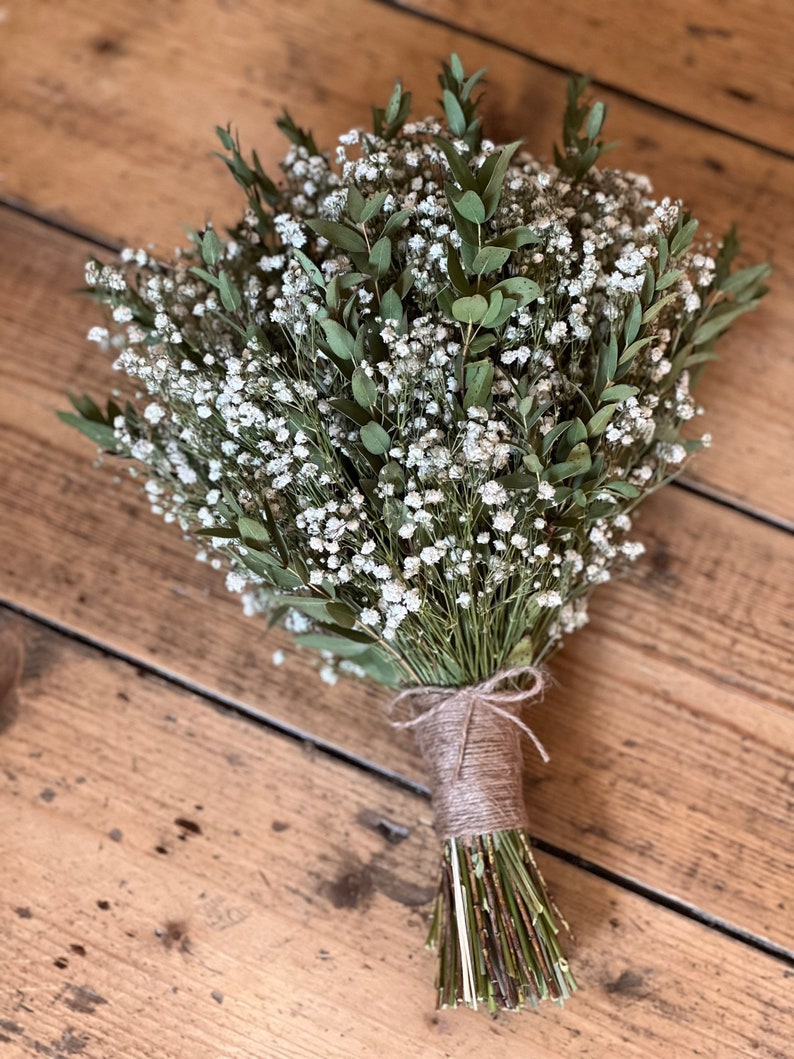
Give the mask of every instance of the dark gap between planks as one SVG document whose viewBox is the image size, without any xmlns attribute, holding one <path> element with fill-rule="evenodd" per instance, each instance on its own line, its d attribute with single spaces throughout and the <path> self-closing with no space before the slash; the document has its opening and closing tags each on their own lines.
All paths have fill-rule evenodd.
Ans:
<svg viewBox="0 0 794 1059">
<path fill-rule="evenodd" d="M 564 64 L 559 64 L 480 32 L 466 28 L 432 13 L 419 10 L 397 0 L 370 0 L 370 2 L 398 11 L 408 16 L 420 19 L 454 32 L 469 39 L 500 49 L 553 71 L 566 75 L 579 72 Z M 697 127 L 724 135 L 734 140 L 759 149 L 787 160 L 794 160 L 794 151 L 788 151 L 765 144 L 745 135 L 697 117 L 628 91 L 605 80 L 593 79 L 591 83 L 593 88 L 606 90 L 618 97 L 652 108 L 658 112 L 687 122 Z"/>
<path fill-rule="evenodd" d="M 0 606 L 62 636 L 66 639 L 94 649 L 104 657 L 131 665 L 147 675 L 163 680 L 175 688 L 197 695 L 218 711 L 243 717 L 265 729 L 312 747 L 331 758 L 376 777 L 429 802 L 430 792 L 424 785 L 351 753 L 299 729 L 269 717 L 252 707 L 228 698 L 219 693 L 94 639 L 71 628 L 6 600 L 0 599 Z M 532 844 L 539 850 L 585 872 L 756 950 L 794 967 L 794 952 L 766 938 L 751 933 L 682 900 L 543 840 L 532 837 Z"/>
</svg>

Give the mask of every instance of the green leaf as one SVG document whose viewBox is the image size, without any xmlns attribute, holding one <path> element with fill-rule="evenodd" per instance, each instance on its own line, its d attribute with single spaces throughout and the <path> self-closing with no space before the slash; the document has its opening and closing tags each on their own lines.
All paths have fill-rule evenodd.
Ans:
<svg viewBox="0 0 794 1059">
<path fill-rule="evenodd" d="M 223 146 L 226 150 L 233 151 L 235 148 L 235 142 L 229 130 L 220 126 L 216 126 L 215 131 Z"/>
<path fill-rule="evenodd" d="M 398 116 L 402 99 L 402 84 L 398 79 L 395 84 L 384 112 L 384 118 L 387 125 L 393 125 Z"/>
<path fill-rule="evenodd" d="M 497 479 L 498 483 L 508 490 L 516 490 L 533 489 L 537 487 L 537 479 L 536 475 L 530 474 L 524 474 L 520 472 L 514 472 Z"/>
<path fill-rule="evenodd" d="M 599 396 L 599 401 L 603 403 L 610 402 L 618 402 L 623 401 L 639 393 L 639 388 L 624 384 L 610 386 L 603 390 Z"/>
<path fill-rule="evenodd" d="M 485 316 L 489 309 L 488 301 L 481 295 L 471 295 L 473 296 L 459 298 L 454 301 L 452 305 L 452 313 L 455 319 L 463 323 L 479 323 Z"/>
<path fill-rule="evenodd" d="M 329 346 L 334 353 L 343 360 L 352 360 L 354 355 L 355 339 L 345 327 L 336 321 L 324 318 L 320 323 Z"/>
<path fill-rule="evenodd" d="M 328 635 L 320 633 L 307 633 L 295 637 L 295 643 L 299 646 L 319 651 L 327 651 L 338 657 L 355 659 L 355 657 L 369 650 L 372 641 L 365 643 L 354 641 L 340 636 Z"/>
<path fill-rule="evenodd" d="M 495 291 L 501 292 L 504 296 L 508 296 L 516 299 L 518 305 L 523 306 L 537 299 L 542 293 L 540 286 L 535 282 L 525 277 L 510 277 L 499 282 L 491 288 L 491 294 Z"/>
<path fill-rule="evenodd" d="M 544 434 L 541 444 L 541 451 L 544 455 L 550 452 L 555 442 L 568 428 L 571 424 L 571 421 L 565 421 L 557 424 Z"/>
<path fill-rule="evenodd" d="M 642 305 L 640 299 L 635 296 L 632 299 L 631 308 L 626 318 L 624 326 L 624 340 L 627 345 L 633 342 L 639 332 L 642 316 Z"/>
<path fill-rule="evenodd" d="M 745 268 L 738 271 L 724 279 L 719 285 L 719 289 L 727 296 L 735 296 L 743 293 L 757 284 L 764 282 L 771 274 L 772 268 L 767 262 L 758 265 Z"/>
<path fill-rule="evenodd" d="M 113 452 L 118 451 L 119 443 L 112 426 L 105 423 L 87 419 L 80 415 L 58 411 L 58 418 L 68 425 L 75 428 L 96 444 L 108 451 Z"/>
<path fill-rule="evenodd" d="M 396 291 L 389 289 L 385 293 L 381 299 L 380 308 L 380 316 L 383 321 L 390 320 L 395 320 L 399 323 L 402 319 L 403 313 L 402 301 Z"/>
<path fill-rule="evenodd" d="M 391 440 L 386 430 L 379 424 L 373 421 L 371 421 L 361 427 L 360 434 L 362 443 L 369 452 L 375 455 L 382 455 L 388 452 L 391 446 Z"/>
<path fill-rule="evenodd" d="M 304 252 L 297 248 L 292 248 L 292 254 L 300 263 L 304 270 L 319 288 L 325 290 L 326 286 L 323 275 L 320 269 Z"/>
<path fill-rule="evenodd" d="M 629 499 L 634 499 L 640 495 L 640 491 L 636 486 L 624 481 L 615 481 L 602 486 L 605 490 L 619 495 Z"/>
<path fill-rule="evenodd" d="M 483 334 L 475 338 L 469 345 L 469 352 L 476 355 L 481 353 L 488 349 L 496 343 L 497 339 L 494 334 Z M 489 324 L 484 322 L 484 326 L 490 326 Z"/>
<path fill-rule="evenodd" d="M 504 301 L 504 297 L 500 291 L 492 291 L 489 298 L 489 307 L 487 312 L 482 321 L 482 327 L 491 327 L 499 317 L 503 307 Z M 476 352 L 473 348 L 473 343 L 470 349 Z M 493 342 L 493 336 L 491 338 Z"/>
<path fill-rule="evenodd" d="M 655 284 L 656 291 L 664 290 L 680 280 L 685 274 L 685 270 L 681 269 L 674 269 L 659 276 Z"/>
<path fill-rule="evenodd" d="M 504 147 L 500 154 L 482 198 L 486 211 L 486 219 L 490 218 L 496 211 L 501 196 L 502 186 L 508 167 L 513 155 L 520 146 L 522 141 L 516 141 Z"/>
<path fill-rule="evenodd" d="M 685 252 L 688 248 L 698 227 L 698 221 L 693 218 L 686 223 L 678 233 L 674 236 L 670 245 L 670 253 L 674 258 Z"/>
<path fill-rule="evenodd" d="M 297 610 L 316 621 L 327 621 L 329 618 L 327 601 L 321 599 L 301 596 L 281 595 L 278 602 Z"/>
<path fill-rule="evenodd" d="M 201 241 L 201 249 L 202 257 L 205 263 L 210 266 L 216 266 L 220 260 L 222 250 L 220 241 L 213 228 L 207 228 Z"/>
<path fill-rule="evenodd" d="M 463 82 L 465 76 L 463 66 L 458 54 L 453 52 L 450 58 L 450 71 L 457 82 Z"/>
<path fill-rule="evenodd" d="M 362 234 L 340 223 L 321 219 L 312 219 L 305 222 L 310 229 L 334 246 L 352 253 L 367 253 L 367 248 L 366 242 Z"/>
<path fill-rule="evenodd" d="M 473 262 L 473 270 L 476 274 L 483 275 L 499 269 L 503 267 L 510 257 L 511 251 L 506 248 L 490 246 L 484 246 L 475 256 Z"/>
<path fill-rule="evenodd" d="M 754 302 L 736 307 L 727 308 L 717 316 L 716 312 L 696 329 L 692 339 L 694 346 L 702 345 L 713 340 L 749 309 L 754 307 Z"/>
<path fill-rule="evenodd" d="M 591 109 L 586 122 L 585 131 L 588 139 L 594 141 L 600 133 L 603 126 L 606 115 L 606 107 L 603 102 L 597 101 Z"/>
<path fill-rule="evenodd" d="M 572 447 L 586 440 L 587 436 L 587 431 L 585 426 L 581 419 L 575 418 L 566 432 L 566 440 Z"/>
<path fill-rule="evenodd" d="M 609 342 L 600 348 L 598 366 L 595 383 L 596 390 L 602 390 L 614 377 L 618 360 L 618 347 L 616 337 L 613 332 L 610 336 Z"/>
<path fill-rule="evenodd" d="M 542 242 L 541 237 L 534 233 L 527 226 L 521 226 L 510 230 L 495 238 L 488 241 L 487 246 L 498 246 L 507 248 L 511 250 L 516 250 L 528 244 L 538 244 Z"/>
<path fill-rule="evenodd" d="M 472 407 L 485 407 L 491 395 L 494 376 L 494 364 L 488 360 L 482 360 L 465 365 L 465 393 L 463 405 L 465 411 Z"/>
<path fill-rule="evenodd" d="M 450 130 L 456 137 L 461 138 L 466 134 L 467 122 L 463 110 L 460 103 L 454 94 L 448 89 L 444 89 L 443 96 L 443 104 Z"/>
<path fill-rule="evenodd" d="M 592 461 L 590 450 L 587 442 L 582 441 L 571 449 L 566 461 L 554 465 L 546 472 L 546 478 L 549 482 L 554 483 L 583 473 L 590 468 Z"/>
<path fill-rule="evenodd" d="M 667 238 L 661 233 L 659 234 L 657 243 L 658 249 L 658 267 L 660 274 L 664 273 L 667 263 L 669 251 L 669 246 Z"/>
<path fill-rule="evenodd" d="M 654 336 L 649 336 L 638 340 L 627 346 L 621 354 L 618 360 L 618 365 L 626 364 L 634 359 L 638 352 L 639 352 L 650 344 Z"/>
<path fill-rule="evenodd" d="M 646 325 L 656 318 L 663 309 L 669 304 L 678 298 L 678 293 L 674 291 L 665 295 L 653 304 L 642 314 L 641 321 L 641 325 Z"/>
<path fill-rule="evenodd" d="M 458 258 L 457 253 L 450 243 L 448 247 L 447 258 L 447 272 L 455 288 L 460 294 L 469 295 L 472 289 L 465 272 Z"/>
<path fill-rule="evenodd" d="M 389 193 L 388 191 L 382 191 L 371 198 L 367 200 L 361 212 L 360 219 L 361 223 L 367 223 L 378 214 L 381 210 Z M 409 211 L 402 211 L 407 214 Z"/>
<path fill-rule="evenodd" d="M 476 192 L 477 185 L 474 176 L 467 162 L 457 151 L 451 142 L 441 137 L 433 137 L 433 143 L 444 153 L 452 173 L 459 186 L 465 190 L 471 190 Z"/>
<path fill-rule="evenodd" d="M 240 539 L 247 548 L 257 551 L 261 551 L 266 549 L 271 539 L 270 533 L 260 522 L 247 516 L 241 516 L 236 523 Z"/>
<path fill-rule="evenodd" d="M 589 437 L 598 437 L 603 433 L 616 410 L 616 405 L 613 403 L 600 408 L 588 421 L 586 425 L 587 433 Z"/>
<path fill-rule="evenodd" d="M 391 243 L 388 237 L 381 237 L 373 246 L 368 258 L 368 262 L 375 278 L 380 279 L 388 272 L 391 265 Z"/>
<path fill-rule="evenodd" d="M 382 514 L 386 526 L 392 533 L 396 533 L 407 520 L 408 513 L 408 509 L 404 502 L 398 498 L 394 497 L 387 497 L 384 501 Z"/>
<path fill-rule="evenodd" d="M 524 455 L 522 458 L 523 465 L 531 472 L 536 475 L 542 474 L 543 466 L 538 456 L 534 452 Z"/>
<path fill-rule="evenodd" d="M 364 197 L 355 185 L 351 184 L 348 188 L 347 201 L 347 211 L 350 217 L 356 224 L 360 223 L 363 209 L 365 205 L 365 201 Z"/>
<path fill-rule="evenodd" d="M 404 225 L 411 215 L 411 210 L 401 210 L 392 214 L 387 220 L 382 232 L 382 236 L 390 236 Z M 389 193 L 382 193 L 386 195 Z"/>
<path fill-rule="evenodd" d="M 400 682 L 398 671 L 391 661 L 384 657 L 382 653 L 374 648 L 370 648 L 365 652 L 354 657 L 355 664 L 363 670 L 369 678 L 389 688 L 397 688 Z"/>
<path fill-rule="evenodd" d="M 197 276 L 217 290 L 220 285 L 218 278 L 213 275 L 202 268 L 195 266 L 190 267 L 189 272 Z"/>
<path fill-rule="evenodd" d="M 364 408 L 371 408 L 374 404 L 377 398 L 378 390 L 376 384 L 363 368 L 358 367 L 354 370 L 351 381 L 353 396 L 357 403 Z"/>
<path fill-rule="evenodd" d="M 327 612 L 334 623 L 343 628 L 348 629 L 352 629 L 356 623 L 356 616 L 349 606 L 345 603 L 339 601 L 335 601 L 327 604 Z"/>
<path fill-rule="evenodd" d="M 221 271 L 218 278 L 219 282 L 218 288 L 222 304 L 227 311 L 232 312 L 236 312 L 240 307 L 242 303 L 242 297 L 238 289 L 226 271 Z"/>
<path fill-rule="evenodd" d="M 455 209 L 466 219 L 476 224 L 480 224 L 484 222 L 486 217 L 485 206 L 477 193 L 472 190 L 466 190 L 454 203 Z"/>
</svg>

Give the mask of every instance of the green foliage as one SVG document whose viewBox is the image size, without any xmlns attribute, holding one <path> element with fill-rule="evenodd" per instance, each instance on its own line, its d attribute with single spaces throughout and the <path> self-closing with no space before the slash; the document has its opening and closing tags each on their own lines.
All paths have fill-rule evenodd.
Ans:
<svg viewBox="0 0 794 1059">
<path fill-rule="evenodd" d="M 698 240 L 698 222 L 681 209 L 653 211 L 628 175 L 595 168 L 603 152 L 604 104 L 583 102 L 587 81 L 571 78 L 555 168 L 520 154 L 520 140 L 494 149 L 483 137 L 479 89 L 484 71 L 469 76 L 453 54 L 440 72 L 442 123 L 407 125 L 412 95 L 398 82 L 368 131 L 342 138 L 337 167 L 287 113 L 277 123 L 291 145 L 275 180 L 227 127 L 217 129 L 224 163 L 245 195 L 246 213 L 227 236 L 208 225 L 173 263 L 128 257 L 123 264 L 89 266 L 91 290 L 114 314 L 112 331 L 98 335 L 145 396 L 140 410 L 73 397 L 74 411 L 59 414 L 105 451 L 134 459 L 148 479 L 149 500 L 230 575 L 230 587 L 296 634 L 297 643 L 391 687 L 419 683 L 465 684 L 487 676 L 510 658 L 543 661 L 581 620 L 591 589 L 634 552 L 624 538 L 630 510 L 679 471 L 685 456 L 701 443 L 684 434 L 694 408 L 688 392 L 725 331 L 761 301 L 770 270 L 764 263 L 735 269 L 740 244 L 729 232 L 713 262 Z M 604 245 L 586 251 L 584 233 L 613 209 Z"/>
</svg>

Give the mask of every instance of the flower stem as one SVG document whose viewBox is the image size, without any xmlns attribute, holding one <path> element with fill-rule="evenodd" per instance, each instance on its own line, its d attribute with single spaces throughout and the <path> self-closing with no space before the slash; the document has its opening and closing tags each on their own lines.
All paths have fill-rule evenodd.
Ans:
<svg viewBox="0 0 794 1059">
<path fill-rule="evenodd" d="M 561 1004 L 577 987 L 558 942 L 559 924 L 568 928 L 547 892 L 546 886 L 532 854 L 526 833 L 520 830 L 504 830 L 490 834 L 445 840 L 441 862 L 439 890 L 427 944 L 438 949 L 437 1006 L 454 1007 L 461 1003 L 475 1009 L 482 1003 L 492 1012 L 501 1009 L 517 1009 L 549 998 Z"/>
</svg>

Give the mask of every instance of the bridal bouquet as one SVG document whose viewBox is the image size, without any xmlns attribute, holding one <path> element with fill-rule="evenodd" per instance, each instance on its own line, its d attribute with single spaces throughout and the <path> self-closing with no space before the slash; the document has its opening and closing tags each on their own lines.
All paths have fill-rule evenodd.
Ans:
<svg viewBox="0 0 794 1059">
<path fill-rule="evenodd" d="M 690 453 L 709 441 L 685 429 L 698 412 L 691 388 L 722 332 L 763 295 L 767 265 L 730 271 L 738 245 L 733 232 L 717 247 L 697 243 L 697 222 L 674 200 L 653 201 L 646 177 L 597 166 L 606 107 L 582 103 L 586 82 L 572 79 L 554 165 L 485 139 L 475 97 L 483 70 L 467 78 L 455 54 L 440 74 L 443 119 L 409 120 L 410 96 L 398 83 L 371 127 L 343 134 L 331 157 L 286 115 L 279 124 L 291 142 L 277 181 L 267 175 L 255 152 L 246 158 L 229 130 L 218 129 L 226 163 L 248 200 L 240 221 L 225 234 L 208 226 L 170 260 L 127 249 L 115 263 L 89 262 L 86 280 L 113 320 L 88 335 L 113 352 L 116 367 L 133 381 L 134 403 L 98 405 L 85 396 L 64 417 L 107 451 L 132 459 L 153 511 L 178 527 L 252 612 L 285 626 L 301 646 L 317 653 L 326 675 L 342 671 L 394 688 L 393 723 L 413 730 L 427 766 L 442 851 L 439 889 L 429 939 L 439 949 L 438 1003 L 513 1008 L 545 998 L 565 999 L 576 986 L 558 940 L 561 920 L 532 857 L 522 794 L 521 744 L 528 738 L 546 756 L 521 714 L 546 683 L 543 666 L 565 635 L 585 624 L 589 593 L 643 553 L 631 536 L 631 509 L 678 473 Z"/>
</svg>

